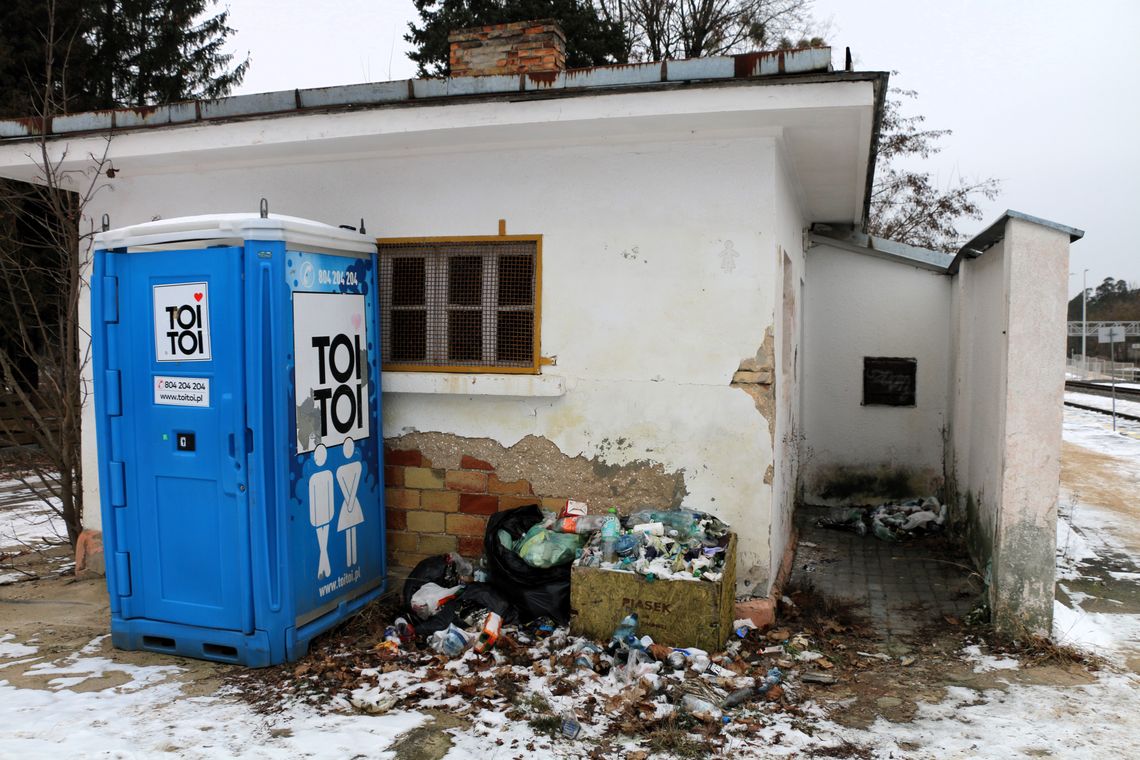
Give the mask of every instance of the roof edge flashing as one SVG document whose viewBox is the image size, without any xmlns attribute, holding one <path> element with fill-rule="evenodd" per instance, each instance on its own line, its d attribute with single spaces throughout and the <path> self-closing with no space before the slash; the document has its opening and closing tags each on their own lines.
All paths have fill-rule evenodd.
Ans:
<svg viewBox="0 0 1140 760">
<path fill-rule="evenodd" d="M 770 80 L 785 82 L 824 76 L 843 81 L 863 72 L 835 71 L 831 64 L 831 47 L 811 47 L 774 51 L 762 51 L 726 56 L 569 69 L 554 76 L 527 74 L 502 76 L 411 79 L 253 93 L 157 105 L 152 107 L 114 109 L 62 115 L 55 119 L 0 119 L 0 141 L 95 132 L 132 130 L 184 124 L 216 122 L 242 118 L 263 118 L 326 110 L 345 110 L 428 101 L 436 102 L 478 96 L 518 96 L 523 93 L 536 94 L 557 90 L 566 95 L 615 89 L 626 90 L 693 83 Z"/>
<path fill-rule="evenodd" d="M 1011 218 L 1048 228 L 1069 235 L 1070 244 L 1083 238 L 1085 232 L 1080 229 L 1011 209 L 1007 209 L 1000 217 L 964 244 L 959 250 L 948 270 L 950 274 L 956 274 L 963 259 L 977 258 L 1004 239 L 1006 224 Z"/>
<path fill-rule="evenodd" d="M 946 273 L 954 258 L 953 254 L 914 246 L 866 234 L 847 225 L 828 225 L 816 224 L 811 231 L 811 246 L 827 245 L 848 251 L 918 267 L 939 273 Z"/>
</svg>

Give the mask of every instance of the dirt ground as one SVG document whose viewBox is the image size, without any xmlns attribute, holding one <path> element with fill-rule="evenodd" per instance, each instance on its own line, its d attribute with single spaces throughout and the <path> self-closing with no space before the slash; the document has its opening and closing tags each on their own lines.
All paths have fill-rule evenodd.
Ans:
<svg viewBox="0 0 1140 760">
<path fill-rule="evenodd" d="M 1133 555 L 1140 556 L 1140 520 L 1136 519 L 1140 509 L 1140 483 L 1123 472 L 1117 459 L 1066 441 L 1063 445 L 1062 462 L 1062 491 L 1077 495 L 1083 501 L 1108 510 L 1122 518 L 1117 527 L 1117 537 L 1126 542 Z"/>
<path fill-rule="evenodd" d="M 110 614 L 105 580 L 100 577 L 77 579 L 68 571 L 62 573 L 55 569 L 66 564 L 71 552 L 68 546 L 56 546 L 9 558 L 4 567 L 22 569 L 38 578 L 0 586 L 0 635 L 11 634 L 15 642 L 34 644 L 38 649 L 36 656 L 5 665 L 2 677 L 16 687 L 46 689 L 57 675 L 34 675 L 27 671 L 38 663 L 63 660 L 96 641 L 86 654 L 105 657 L 113 662 L 139 666 L 170 664 L 171 658 L 157 653 L 120 651 L 113 648 L 109 636 Z M 223 675 L 232 667 L 202 661 L 176 658 L 185 671 L 175 677 L 184 683 L 183 693 L 189 696 L 213 694 L 222 683 Z M 69 688 L 75 691 L 97 691 L 119 686 L 131 680 L 128 673 L 111 667 Z"/>
</svg>

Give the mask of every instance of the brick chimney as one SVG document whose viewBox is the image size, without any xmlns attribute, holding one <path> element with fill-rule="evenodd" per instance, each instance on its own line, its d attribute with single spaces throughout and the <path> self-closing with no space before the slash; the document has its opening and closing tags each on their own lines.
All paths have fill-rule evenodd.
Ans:
<svg viewBox="0 0 1140 760">
<path fill-rule="evenodd" d="M 458 30 L 449 35 L 451 77 L 519 74 L 524 73 L 556 72 L 565 70 L 566 46 L 565 34 L 556 20 L 545 19 L 487 26 Z"/>
</svg>

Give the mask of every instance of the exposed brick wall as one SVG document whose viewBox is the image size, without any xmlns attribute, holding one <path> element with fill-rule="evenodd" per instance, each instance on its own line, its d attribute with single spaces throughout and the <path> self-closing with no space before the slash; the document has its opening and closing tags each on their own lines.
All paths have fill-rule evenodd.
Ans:
<svg viewBox="0 0 1140 760">
<path fill-rule="evenodd" d="M 419 451 L 385 449 L 385 493 L 390 574 L 399 575 L 429 556 L 455 551 L 466 557 L 475 558 L 483 554 L 483 540 L 488 517 L 496 512 L 530 504 L 538 504 L 550 510 L 560 510 L 567 497 L 561 495 L 535 494 L 531 483 L 525 480 L 502 481 L 491 464 L 473 457 L 462 456 L 459 469 L 451 470 L 437 468 Z"/>
<path fill-rule="evenodd" d="M 565 36 L 559 24 L 552 20 L 536 20 L 458 30 L 449 35 L 451 76 L 505 75 L 527 73 L 555 72 L 565 70 Z"/>
</svg>

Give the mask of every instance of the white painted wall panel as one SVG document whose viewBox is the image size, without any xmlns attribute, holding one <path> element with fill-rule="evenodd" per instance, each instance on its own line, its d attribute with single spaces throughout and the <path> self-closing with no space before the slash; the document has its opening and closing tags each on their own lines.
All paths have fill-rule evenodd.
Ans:
<svg viewBox="0 0 1140 760">
<path fill-rule="evenodd" d="M 805 377 L 803 407 L 805 444 L 803 471 L 805 498 L 809 503 L 841 502 L 872 494 L 835 495 L 836 480 L 863 473 L 882 478 L 906 472 L 916 493 L 932 494 L 939 486 L 943 468 L 943 431 L 946 421 L 949 361 L 951 278 L 929 270 L 819 244 L 807 252 Z M 912 407 L 862 406 L 863 358 L 869 356 L 916 358 L 916 405 Z"/>
<path fill-rule="evenodd" d="M 92 209 L 95 219 L 106 211 L 115 227 L 161 217 L 256 209 L 259 197 L 267 197 L 272 211 L 334 223 L 355 223 L 363 215 L 371 236 L 495 234 L 498 218 L 506 218 L 509 232 L 543 234 L 542 352 L 558 361 L 544 371 L 564 377 L 566 394 L 549 398 L 466 397 L 429 394 L 385 394 L 385 435 L 415 430 L 492 438 L 508 446 L 529 433 L 551 438 L 567 455 L 600 456 L 613 465 L 645 459 L 685 472 L 686 506 L 713 511 L 740 533 L 740 566 L 769 562 L 771 491 L 762 478 L 773 457 L 767 423 L 746 393 L 728 386 L 742 358 L 754 355 L 772 318 L 776 289 L 773 181 L 774 146 L 771 139 L 696 139 L 610 147 L 603 136 L 590 143 L 553 148 L 504 145 L 495 149 L 418 152 L 289 165 L 178 168 L 170 173 L 133 176 L 125 170 Z M 94 445 L 85 446 L 87 525 L 98 527 Z M 600 442 L 624 437 L 632 446 L 602 453 Z M 727 243 L 738 253 L 730 270 L 722 266 Z"/>
</svg>

